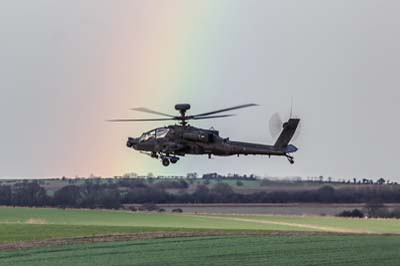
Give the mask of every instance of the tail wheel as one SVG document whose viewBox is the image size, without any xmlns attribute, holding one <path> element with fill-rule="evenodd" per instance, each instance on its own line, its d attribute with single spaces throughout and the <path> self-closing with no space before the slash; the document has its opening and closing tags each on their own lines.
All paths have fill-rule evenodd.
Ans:
<svg viewBox="0 0 400 266">
<path fill-rule="evenodd" d="M 168 165 L 169 167 L 170 162 L 167 158 L 163 158 L 165 159 L 162 159 L 162 162 L 163 166 L 167 167 Z"/>
<path fill-rule="evenodd" d="M 286 156 L 288 160 L 290 163 L 290 164 L 294 164 L 294 157 L 287 154 Z"/>
</svg>

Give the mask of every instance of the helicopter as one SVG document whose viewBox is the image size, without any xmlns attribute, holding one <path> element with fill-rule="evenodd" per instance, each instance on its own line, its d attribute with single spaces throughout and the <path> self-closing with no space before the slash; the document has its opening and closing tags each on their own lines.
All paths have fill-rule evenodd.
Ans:
<svg viewBox="0 0 400 266">
<path fill-rule="evenodd" d="M 276 141 L 273 145 L 233 141 L 228 138 L 221 137 L 218 131 L 212 128 L 210 129 L 197 128 L 188 124 L 188 120 L 197 120 L 221 118 L 232 117 L 234 114 L 219 114 L 221 113 L 254 106 L 258 104 L 251 103 L 193 115 L 187 115 L 187 111 L 191 108 L 190 104 L 175 104 L 175 110 L 179 112 L 179 116 L 156 111 L 142 107 L 130 109 L 131 110 L 163 116 L 163 118 L 135 119 L 113 119 L 107 121 L 114 122 L 133 122 L 156 121 L 178 121 L 178 124 L 155 128 L 144 133 L 139 138 L 129 137 L 126 143 L 127 147 L 148 155 L 153 158 L 161 160 L 163 166 L 168 166 L 177 163 L 182 156 L 189 155 L 207 155 L 210 159 L 214 156 L 251 155 L 281 156 L 286 158 L 292 165 L 295 158 L 291 155 L 299 149 L 290 143 L 301 120 L 297 118 L 289 118 L 287 122 L 283 123 L 276 119 L 274 120 L 273 124 L 280 123 L 280 134 Z"/>
</svg>

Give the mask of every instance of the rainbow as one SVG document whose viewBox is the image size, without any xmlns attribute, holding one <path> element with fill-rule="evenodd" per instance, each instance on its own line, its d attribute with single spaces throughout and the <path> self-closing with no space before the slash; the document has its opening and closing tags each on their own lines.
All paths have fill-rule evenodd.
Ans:
<svg viewBox="0 0 400 266">
<path fill-rule="evenodd" d="M 127 108 L 141 106 L 154 106 L 160 110 L 172 110 L 172 106 L 177 102 L 189 102 L 193 104 L 197 101 L 204 101 L 204 97 L 214 96 L 213 92 L 208 92 L 203 89 L 209 82 L 206 77 L 212 66 L 209 61 L 219 50 L 215 37 L 218 32 L 216 28 L 223 19 L 223 15 L 226 5 L 223 1 L 214 2 L 212 6 L 202 1 L 179 1 L 179 6 L 175 2 L 165 1 L 153 6 L 147 5 L 143 17 L 121 22 L 113 33 L 109 52 L 105 55 L 107 59 L 105 65 L 104 78 L 108 88 L 115 88 L 106 92 L 106 97 L 113 102 L 107 109 L 109 116 L 122 112 L 122 116 L 128 117 L 143 116 L 139 114 L 125 112 Z M 106 169 L 101 174 L 105 176 L 134 172 L 145 174 L 149 172 L 169 174 L 184 173 L 192 170 L 180 165 L 170 169 L 163 168 L 160 163 L 145 156 L 129 150 L 124 147 L 125 140 L 122 136 L 137 135 L 146 130 L 161 125 L 152 123 L 123 126 L 117 126 L 111 130 L 109 128 L 96 137 L 97 141 L 114 139 L 113 143 L 107 143 L 106 148 L 111 153 L 103 154 L 99 160 Z"/>
</svg>

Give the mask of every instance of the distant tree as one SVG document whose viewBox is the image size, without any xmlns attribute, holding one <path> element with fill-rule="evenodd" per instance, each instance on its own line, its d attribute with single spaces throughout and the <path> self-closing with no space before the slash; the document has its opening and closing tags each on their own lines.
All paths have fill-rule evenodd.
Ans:
<svg viewBox="0 0 400 266">
<path fill-rule="evenodd" d="M 329 186 L 324 186 L 320 188 L 319 187 L 318 192 L 317 190 L 318 195 L 317 197 L 319 202 L 330 203 L 335 201 L 335 190 L 333 187 Z"/>
<path fill-rule="evenodd" d="M 357 209 L 354 209 L 351 213 L 352 217 L 363 218 L 364 218 L 364 214 L 361 210 Z"/>
<path fill-rule="evenodd" d="M 16 206 L 45 206 L 50 203 L 50 199 L 47 195 L 45 189 L 39 185 L 37 181 L 27 182 L 29 181 L 25 181 L 21 183 L 17 183 L 13 186 L 12 193 L 12 204 Z"/>
<path fill-rule="evenodd" d="M 81 187 L 73 185 L 69 185 L 64 187 L 63 187 L 59 190 L 57 190 L 54 194 L 54 202 L 57 206 L 64 207 L 80 207 L 82 203 L 83 200 L 81 195 L 80 188 Z"/>
<path fill-rule="evenodd" d="M 389 216 L 389 212 L 385 205 L 379 200 L 374 200 L 365 204 L 365 207 L 364 207 L 369 218 L 370 217 L 374 218 L 383 217 L 381 218 L 387 217 Z"/>
<path fill-rule="evenodd" d="M 112 209 L 119 209 L 121 206 L 120 198 L 120 194 L 118 189 L 110 188 L 103 188 L 99 197 L 99 204 L 101 208 Z"/>
<path fill-rule="evenodd" d="M 211 194 L 215 202 L 223 203 L 224 202 L 231 202 L 232 199 L 235 195 L 231 186 L 225 183 L 221 182 L 222 183 L 217 183 L 211 190 Z"/>
<path fill-rule="evenodd" d="M 211 202 L 210 189 L 205 185 L 198 185 L 194 193 L 192 195 L 193 201 L 196 203 L 209 203 Z"/>
<path fill-rule="evenodd" d="M 81 207 L 88 208 L 99 208 L 118 209 L 121 203 L 120 194 L 117 186 L 115 185 L 101 184 L 103 185 L 95 184 L 85 184 L 80 187 L 81 196 L 82 198 Z"/>
<path fill-rule="evenodd" d="M 207 174 L 203 174 L 202 179 L 217 179 L 221 177 L 216 173 L 209 173 Z"/>
<path fill-rule="evenodd" d="M 12 195 L 11 186 L 7 185 L 0 185 L 0 205 L 11 205 Z"/>
<path fill-rule="evenodd" d="M 180 179 L 182 180 L 179 180 L 179 188 L 181 189 L 185 189 L 189 188 L 189 184 L 184 180 Z"/>
<path fill-rule="evenodd" d="M 191 173 L 187 173 L 187 176 L 185 176 L 189 179 L 194 179 L 198 178 L 198 176 L 197 172 L 193 172 Z"/>
<path fill-rule="evenodd" d="M 190 186 L 188 184 L 185 180 L 179 179 L 181 180 L 170 180 L 166 179 L 158 182 L 153 186 L 164 189 L 186 189 Z"/>
<path fill-rule="evenodd" d="M 379 178 L 376 183 L 380 185 L 386 184 L 385 183 L 385 179 L 381 178 Z"/>
<path fill-rule="evenodd" d="M 122 202 L 125 203 L 164 203 L 172 201 L 173 196 L 168 193 L 162 189 L 150 187 L 146 187 L 148 188 L 134 188 L 129 190 L 123 197 Z"/>
<path fill-rule="evenodd" d="M 243 186 L 244 185 L 242 181 L 238 180 L 236 182 L 236 186 Z"/>
<path fill-rule="evenodd" d="M 231 186 L 225 183 L 217 183 L 211 190 L 212 192 L 222 196 L 228 196 L 232 194 L 233 194 L 233 190 L 232 190 Z"/>
<path fill-rule="evenodd" d="M 269 202 L 274 203 L 286 203 L 291 201 L 290 194 L 288 192 L 284 191 L 277 191 L 269 193 Z"/>
<path fill-rule="evenodd" d="M 362 218 L 364 217 L 364 213 L 361 210 L 357 209 L 355 209 L 351 211 L 346 211 L 348 210 L 343 211 L 336 216 L 343 217 L 360 218 Z"/>
<path fill-rule="evenodd" d="M 130 173 L 127 173 L 122 176 L 125 178 L 137 178 L 138 176 L 138 174 L 134 172 Z"/>
<path fill-rule="evenodd" d="M 147 186 L 144 179 L 134 178 L 120 178 L 122 179 L 118 179 L 117 184 L 118 186 L 132 188 L 140 187 L 144 188 L 147 187 Z"/>
</svg>

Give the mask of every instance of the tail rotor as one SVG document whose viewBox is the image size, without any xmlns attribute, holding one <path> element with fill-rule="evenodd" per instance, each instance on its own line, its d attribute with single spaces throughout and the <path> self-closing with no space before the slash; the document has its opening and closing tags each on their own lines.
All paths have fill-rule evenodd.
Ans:
<svg viewBox="0 0 400 266">
<path fill-rule="evenodd" d="M 278 113 L 274 113 L 271 117 L 269 121 L 269 130 L 271 135 L 274 139 L 277 138 L 287 124 L 287 122 L 283 122 L 283 121 L 280 114 Z M 300 122 L 296 131 L 293 137 L 293 141 L 297 140 L 301 133 L 302 125 L 302 123 Z M 288 121 L 293 118 L 292 115 L 292 111 L 291 109 L 290 115 Z"/>
</svg>

